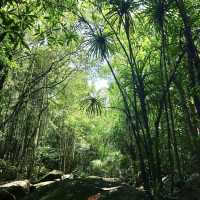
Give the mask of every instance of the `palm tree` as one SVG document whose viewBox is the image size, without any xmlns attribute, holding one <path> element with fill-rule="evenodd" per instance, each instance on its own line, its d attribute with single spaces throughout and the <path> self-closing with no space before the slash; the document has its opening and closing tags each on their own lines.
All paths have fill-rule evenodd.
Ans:
<svg viewBox="0 0 200 200">
<path fill-rule="evenodd" d="M 102 99 L 100 97 L 96 97 L 91 95 L 88 95 L 88 96 L 84 98 L 81 102 L 81 106 L 86 112 L 89 116 L 94 114 L 101 115 L 102 111 Z"/>
<path fill-rule="evenodd" d="M 114 34 L 103 32 L 101 28 L 96 28 L 94 29 L 89 23 L 84 20 L 89 28 L 91 32 L 89 33 L 85 43 L 89 53 L 91 57 L 92 56 L 106 62 L 113 76 L 121 95 L 123 100 L 126 116 L 128 120 L 128 125 L 131 131 L 131 132 L 134 136 L 135 140 L 138 150 L 139 157 L 141 170 L 144 182 L 145 191 L 146 191 L 148 200 L 149 199 L 153 198 L 152 197 L 150 190 L 150 182 L 149 184 L 150 179 L 149 176 L 151 175 L 146 172 L 147 168 L 144 159 L 144 157 L 142 149 L 142 140 L 138 130 L 137 132 L 137 127 L 140 127 L 139 126 L 135 124 L 134 113 L 131 112 L 132 108 L 130 107 L 131 103 L 130 102 L 132 101 L 127 93 L 125 88 L 124 88 L 116 74 L 116 73 L 112 65 L 109 60 L 109 56 L 110 56 L 113 48 L 112 44 L 113 38 L 112 40 L 112 35 Z M 91 107 L 86 107 L 90 111 L 94 111 L 95 107 L 96 108 L 95 104 L 97 103 L 95 99 L 89 98 Z M 137 113 L 136 109 L 133 105 L 134 112 Z M 146 151 L 148 152 L 148 148 L 145 144 L 144 146 L 146 147 Z M 152 169 L 151 167 L 150 170 Z"/>
</svg>

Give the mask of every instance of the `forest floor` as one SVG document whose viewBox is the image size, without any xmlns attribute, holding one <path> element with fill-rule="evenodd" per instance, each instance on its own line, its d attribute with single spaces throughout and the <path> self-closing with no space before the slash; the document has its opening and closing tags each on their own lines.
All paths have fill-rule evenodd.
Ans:
<svg viewBox="0 0 200 200">
<path fill-rule="evenodd" d="M 134 187 L 123 182 L 117 178 L 108 178 L 93 176 L 75 178 L 72 174 L 68 174 L 62 175 L 62 173 L 58 171 L 54 170 L 35 183 L 25 180 L 4 182 L 0 182 L 0 200 L 144 200 L 145 196 L 144 192 L 141 187 L 140 190 Z M 162 194 L 162 199 L 192 200 L 200 200 L 200 174 L 193 174 L 185 183 L 182 187 L 173 192 L 173 194 L 170 198 L 167 188 L 170 189 L 169 185 L 165 181 L 164 187 L 166 192 Z"/>
<path fill-rule="evenodd" d="M 55 182 L 49 185 L 44 186 L 37 189 L 33 192 L 26 196 L 23 200 L 99 200 L 128 200 L 133 199 L 137 200 L 144 199 L 144 193 L 140 191 L 135 190 L 133 187 L 126 184 L 121 183 L 118 181 L 112 181 L 108 179 L 94 177 L 88 178 L 81 178 L 69 180 L 68 179 Z"/>
<path fill-rule="evenodd" d="M 53 170 L 37 180 L 29 180 L 5 179 L 0 180 L 0 200 L 134 200 L 140 200 L 144 199 L 144 192 L 138 190 L 133 186 L 124 183 L 121 179 L 117 178 L 110 178 L 94 176 L 83 177 L 79 177 L 75 174 L 65 174 L 61 171 L 57 170 Z"/>
</svg>

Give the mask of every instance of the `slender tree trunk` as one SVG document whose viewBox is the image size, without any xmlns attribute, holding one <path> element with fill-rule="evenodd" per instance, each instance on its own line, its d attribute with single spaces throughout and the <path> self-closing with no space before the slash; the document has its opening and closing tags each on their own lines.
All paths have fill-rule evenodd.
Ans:
<svg viewBox="0 0 200 200">
<path fill-rule="evenodd" d="M 0 64 L 0 90 L 2 90 L 4 86 L 8 73 L 8 69 L 7 68 L 4 64 Z"/>
<path fill-rule="evenodd" d="M 184 25 L 184 34 L 186 42 L 186 49 L 188 56 L 188 69 L 190 77 L 191 82 L 191 86 L 193 89 L 200 84 L 200 59 L 198 53 L 197 47 L 195 45 L 193 37 L 192 30 L 191 20 L 183 0 L 176 0 L 176 4 L 182 20 Z M 195 103 L 195 105 L 196 109 L 199 117 L 200 117 L 200 99 L 194 90 L 193 98 Z"/>
<path fill-rule="evenodd" d="M 169 111 L 171 123 L 172 132 L 173 142 L 174 150 L 176 161 L 178 172 L 179 178 L 182 183 L 183 180 L 183 176 L 182 171 L 180 158 L 178 148 L 178 146 L 176 132 L 174 122 L 174 117 L 172 104 L 171 99 L 170 93 L 168 93 L 169 110 Z"/>
<path fill-rule="evenodd" d="M 184 89 L 183 88 L 181 84 L 178 80 L 179 79 L 175 79 L 174 82 L 179 93 L 180 97 L 180 102 L 183 109 L 185 119 L 185 123 L 187 127 L 187 128 L 186 132 L 187 136 L 191 151 L 192 152 L 196 151 L 198 149 L 197 140 L 197 129 L 193 123 L 192 120 L 191 113 L 188 107 L 186 98 Z"/>
</svg>

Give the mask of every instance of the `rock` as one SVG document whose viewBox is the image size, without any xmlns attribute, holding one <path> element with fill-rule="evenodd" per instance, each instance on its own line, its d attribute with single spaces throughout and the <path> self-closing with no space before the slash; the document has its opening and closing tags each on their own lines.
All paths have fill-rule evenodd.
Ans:
<svg viewBox="0 0 200 200">
<path fill-rule="evenodd" d="M 101 187 L 102 191 L 107 191 L 111 192 L 116 191 L 122 186 L 116 186 L 114 187 L 106 187 L 102 188 Z"/>
<path fill-rule="evenodd" d="M 54 170 L 50 172 L 41 179 L 40 180 L 39 182 L 54 181 L 56 179 L 61 179 L 63 175 L 63 172 L 58 170 Z"/>
<path fill-rule="evenodd" d="M 45 181 L 47 182 L 42 182 L 35 184 L 34 183 L 34 187 L 37 189 L 40 189 L 42 187 L 47 186 L 56 182 L 57 181 Z"/>
<path fill-rule="evenodd" d="M 32 184 L 30 186 L 30 193 L 36 191 L 36 187 Z"/>
<path fill-rule="evenodd" d="M 64 174 L 63 176 L 62 174 L 61 180 L 69 179 L 73 179 L 74 177 L 74 175 L 72 174 Z"/>
<path fill-rule="evenodd" d="M 109 182 L 102 179 L 105 179 L 101 177 L 94 177 L 90 178 L 86 177 L 88 178 L 78 178 L 70 180 L 66 179 L 62 181 L 55 182 L 45 186 L 45 185 L 38 189 L 34 192 L 24 198 L 23 200 L 39 200 L 43 199 L 48 200 L 100 200 L 133 200 L 131 199 L 140 200 L 144 200 L 144 192 L 137 191 L 137 190 L 132 187 L 132 186 L 120 183 L 113 182 Z"/>
<path fill-rule="evenodd" d="M 121 186 L 115 189 L 110 190 L 109 193 L 105 193 L 105 195 L 103 195 L 101 199 L 104 200 L 129 200 L 133 199 L 138 200 L 144 200 L 145 195 L 144 192 L 138 191 L 132 187 L 127 185 L 121 185 Z"/>
<path fill-rule="evenodd" d="M 96 176 L 89 176 L 83 179 L 85 180 L 85 181 L 91 184 L 93 184 L 100 188 L 104 188 L 105 187 L 107 188 L 119 186 L 121 183 L 121 181 L 118 181 L 121 179 L 113 178 L 108 178 Z"/>
<path fill-rule="evenodd" d="M 89 176 L 86 178 L 91 179 L 102 179 L 102 177 L 98 176 Z"/>
<path fill-rule="evenodd" d="M 55 181 L 55 182 L 48 185 L 44 185 L 38 189 L 34 192 L 24 198 L 23 200 L 39 200 L 43 199 L 48 200 L 86 200 L 90 197 L 102 191 L 103 190 L 97 186 L 99 185 L 94 184 L 94 183 L 84 179 L 80 178 L 81 179 L 76 179 L 70 180 L 66 179 L 62 181 Z"/>
<path fill-rule="evenodd" d="M 5 190 L 0 190 L 0 199 L 3 200 L 16 200 L 15 196 L 7 191 Z"/>
<path fill-rule="evenodd" d="M 118 178 L 102 178 L 103 181 L 110 182 L 114 182 L 112 183 L 116 182 L 118 182 L 122 181 Z"/>
<path fill-rule="evenodd" d="M 20 181 L 16 181 L 1 185 L 0 186 L 1 189 L 5 190 L 9 193 L 10 193 L 16 197 L 17 199 L 23 197 L 29 193 L 30 191 L 31 184 L 30 183 L 28 180 L 24 180 Z"/>
<path fill-rule="evenodd" d="M 138 174 L 135 178 L 135 187 L 140 187 L 144 185 L 143 178 L 142 179 L 142 175 L 143 174 L 139 173 Z"/>
<path fill-rule="evenodd" d="M 122 182 L 120 181 L 122 180 L 118 178 L 106 177 L 92 176 L 88 176 L 87 179 L 91 179 L 96 180 L 94 179 L 99 180 L 101 180 L 105 182 L 116 183 Z"/>
</svg>

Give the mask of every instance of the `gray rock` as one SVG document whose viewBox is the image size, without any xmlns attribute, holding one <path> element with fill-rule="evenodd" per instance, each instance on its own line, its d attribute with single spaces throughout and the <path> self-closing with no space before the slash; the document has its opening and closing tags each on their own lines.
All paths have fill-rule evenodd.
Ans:
<svg viewBox="0 0 200 200">
<path fill-rule="evenodd" d="M 6 183 L 7 184 L 0 185 L 0 189 L 1 189 L 8 192 L 9 193 L 15 196 L 17 199 L 23 197 L 29 193 L 30 191 L 31 184 L 30 183 L 28 180 L 23 180 L 21 181 L 17 181 Z"/>
<path fill-rule="evenodd" d="M 53 181 L 57 179 L 61 179 L 63 175 L 63 172 L 58 170 L 54 170 L 50 172 L 41 179 L 40 180 L 39 182 Z"/>
<path fill-rule="evenodd" d="M 5 190 L 0 190 L 0 199 L 3 200 L 16 200 L 15 196 L 7 191 Z"/>
<path fill-rule="evenodd" d="M 63 176 L 62 174 L 61 180 L 69 179 L 73 179 L 74 177 L 74 175 L 72 174 L 64 174 Z"/>
</svg>

